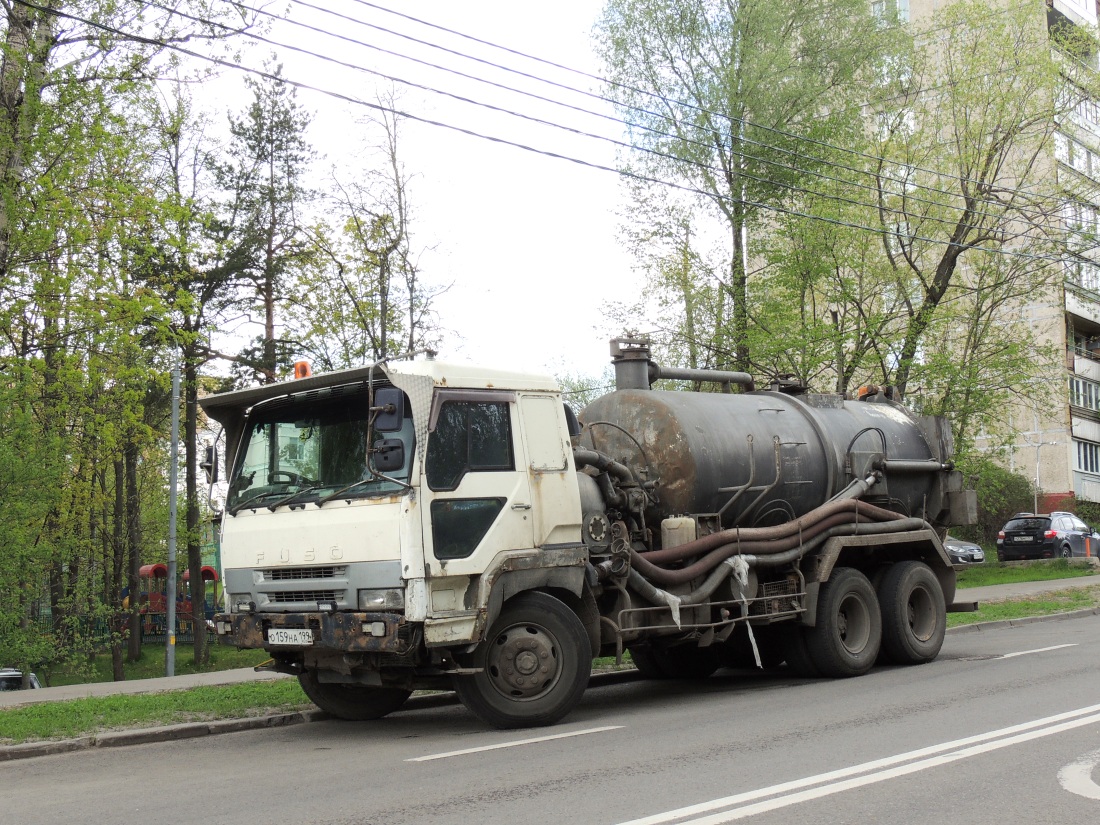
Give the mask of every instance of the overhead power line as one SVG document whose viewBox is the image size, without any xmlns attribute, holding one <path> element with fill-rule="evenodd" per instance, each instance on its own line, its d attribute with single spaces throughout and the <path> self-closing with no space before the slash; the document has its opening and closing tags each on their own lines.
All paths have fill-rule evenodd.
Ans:
<svg viewBox="0 0 1100 825">
<path fill-rule="evenodd" d="M 242 28 L 235 28 L 182 12 L 151 2 L 153 6 L 203 24 L 219 26 L 229 31 L 272 46 L 303 54 L 329 63 L 376 76 L 392 82 L 453 99 L 457 101 L 521 119 L 543 126 L 611 144 L 621 149 L 652 155 L 723 177 L 724 171 L 697 161 L 686 160 L 668 153 L 585 131 L 580 129 L 460 95 L 315 52 L 303 47 L 276 41 Z M 911 203 L 922 203 L 938 207 L 957 208 L 916 194 L 917 190 L 940 194 L 955 200 L 961 196 L 957 193 L 885 174 L 878 170 L 874 172 L 845 166 L 840 168 L 874 179 L 876 184 L 863 183 L 830 175 L 815 169 L 810 169 L 742 152 L 737 153 L 738 157 L 807 176 L 870 192 L 876 195 L 881 194 L 880 181 L 896 184 L 905 191 L 904 200 Z M 465 73 L 427 61 L 301 22 L 280 17 L 264 10 L 228 0 L 237 7 L 355 45 L 374 50 L 468 79 L 610 121 L 625 127 L 638 126 L 614 117 Z M 343 20 L 408 39 L 419 44 L 432 47 L 456 56 L 474 61 L 609 103 L 614 101 L 589 92 L 571 87 L 453 50 L 345 15 L 301 0 L 294 0 L 299 5 L 324 12 Z M 774 184 L 793 193 L 811 196 L 862 208 L 883 211 L 904 219 L 906 215 L 901 209 L 878 201 L 870 202 L 761 177 L 741 169 L 738 173 L 742 179 L 764 184 Z M 747 138 L 740 138 L 739 142 L 758 146 L 786 154 L 794 158 L 825 164 L 825 160 Z M 710 148 L 701 141 L 679 135 L 664 133 L 650 127 L 640 127 L 661 137 L 667 137 L 705 148 Z M 955 226 L 957 219 L 926 215 L 921 219 L 948 226 Z M 984 206 L 1004 206 L 1000 201 L 990 198 L 976 198 L 975 202 Z M 980 209 L 973 216 L 978 219 L 991 218 L 996 220 L 997 216 Z M 866 155 L 880 163 L 896 166 L 905 165 Z M 354 0 L 362 5 L 382 9 L 375 4 Z M 654 112 L 645 112 L 655 117 L 669 119 Z M 496 47 L 515 54 L 521 53 L 500 46 Z M 495 45 L 472 37 L 476 42 Z M 455 33 L 443 27 L 443 31 Z M 586 75 L 599 80 L 595 75 Z"/>
<path fill-rule="evenodd" d="M 13 0 L 18 4 L 61 18 L 74 21 L 122 38 L 174 51 L 202 61 L 323 95 L 357 106 L 384 112 L 412 121 L 443 128 L 477 138 L 575 164 L 647 183 L 659 185 L 709 199 L 741 203 L 751 207 L 828 224 L 881 234 L 882 228 L 814 215 L 779 205 L 734 198 L 665 180 L 588 161 L 450 124 L 361 99 L 344 93 L 326 89 L 257 69 L 226 59 L 200 53 L 178 43 L 123 30 L 67 12 L 48 8 L 26 0 Z M 985 251 L 1028 260 L 1062 262 L 1062 256 L 1023 252 L 1002 247 L 991 248 L 972 243 L 958 243 L 906 233 L 903 237 L 906 242 L 920 241 L 938 245 L 954 246 L 961 249 L 981 249 Z"/>
</svg>

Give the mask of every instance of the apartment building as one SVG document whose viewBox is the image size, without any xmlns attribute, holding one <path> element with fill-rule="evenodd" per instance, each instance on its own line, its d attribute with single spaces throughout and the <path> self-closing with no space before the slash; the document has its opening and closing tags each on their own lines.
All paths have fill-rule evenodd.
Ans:
<svg viewBox="0 0 1100 825">
<path fill-rule="evenodd" d="M 1100 254 L 1093 243 L 1082 241 L 1074 244 L 1079 254 L 1065 256 L 1063 278 L 1049 305 L 1039 303 L 1029 308 L 1030 317 L 1065 354 L 1065 372 L 1062 382 L 1050 377 L 1051 403 L 1018 421 L 1020 432 L 1009 460 L 1015 470 L 1034 479 L 1038 492 L 1038 505 L 1041 510 L 1076 509 L 1079 502 L 1100 502 Z M 1100 102 L 1082 99 L 1068 117 L 1060 118 L 1055 135 L 1053 166 L 1056 177 L 1084 191 L 1095 191 L 1093 197 L 1065 204 L 1062 219 L 1065 230 L 1079 237 L 1095 235 L 1100 219 Z M 1097 0 L 1046 0 L 1047 25 L 1097 25 Z"/>
<path fill-rule="evenodd" d="M 1050 290 L 1035 294 L 1021 312 L 1035 337 L 1065 353 L 1064 364 L 1037 379 L 1037 389 L 1047 397 L 1039 402 L 1022 402 L 1008 412 L 1015 436 L 1003 459 L 1009 469 L 1031 479 L 1036 488 L 1035 506 L 1041 511 L 1076 510 L 1081 502 L 1100 503 L 1100 246 L 1080 239 L 1090 234 L 1100 235 L 1100 102 L 1084 100 L 1057 123 L 1050 173 L 1081 191 L 1093 190 L 1095 195 L 1064 204 L 1060 225 L 1075 241 L 1075 253 L 1066 254 L 1062 266 L 1064 277 Z M 1097 0 L 1034 0 L 1037 26 L 1045 24 L 1049 30 L 1061 25 L 1097 27 Z M 918 23 L 953 0 L 871 0 L 872 13 L 901 21 Z M 990 2 L 991 14 L 1006 0 Z"/>
</svg>

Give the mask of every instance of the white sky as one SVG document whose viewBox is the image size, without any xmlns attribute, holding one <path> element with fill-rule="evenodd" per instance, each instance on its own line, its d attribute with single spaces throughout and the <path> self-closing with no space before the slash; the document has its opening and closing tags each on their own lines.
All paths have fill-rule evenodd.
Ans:
<svg viewBox="0 0 1100 825">
<path fill-rule="evenodd" d="M 409 197 L 415 211 L 414 246 L 428 250 L 421 259 L 423 275 L 431 284 L 454 284 L 436 303 L 441 326 L 447 331 L 439 357 L 519 369 L 599 375 L 609 361 L 608 339 L 619 332 L 602 313 L 608 303 L 633 299 L 638 288 L 630 259 L 618 242 L 622 192 L 617 175 L 433 126 L 406 120 L 399 152 L 408 172 L 415 174 Z M 370 0 L 376 4 L 467 35 L 592 74 L 601 73 L 589 35 L 603 4 L 597 0 L 560 0 L 552 4 L 519 3 L 514 0 Z M 369 47 L 315 34 L 284 20 L 274 25 L 267 37 L 345 62 L 503 108 L 621 140 L 617 124 L 422 66 Z M 614 145 L 466 104 L 427 91 L 399 86 L 400 108 L 410 114 L 608 167 L 616 166 Z M 286 17 L 352 39 L 610 115 L 608 104 L 434 49 L 291 1 Z M 358 0 L 309 0 L 311 4 L 381 27 L 583 90 L 594 90 L 595 81 L 448 34 L 373 8 Z M 354 121 L 370 110 L 302 89 L 297 98 L 314 117 L 311 141 L 333 163 L 347 156 L 362 130 Z M 277 48 L 287 78 L 370 102 L 388 80 Z M 248 66 L 258 67 L 273 48 L 257 43 L 241 59 Z M 239 72 L 227 72 L 223 82 L 244 86 Z"/>
</svg>

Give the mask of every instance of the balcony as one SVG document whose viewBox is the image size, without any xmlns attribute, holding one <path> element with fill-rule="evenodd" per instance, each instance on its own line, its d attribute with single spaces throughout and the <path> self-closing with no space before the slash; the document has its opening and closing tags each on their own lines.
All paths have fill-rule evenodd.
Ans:
<svg viewBox="0 0 1100 825">
<path fill-rule="evenodd" d="M 1076 279 L 1072 277 L 1067 277 L 1065 293 L 1065 311 L 1094 324 L 1100 325 L 1100 294 L 1088 287 L 1084 286 Z"/>
<path fill-rule="evenodd" d="M 1052 23 L 1063 21 L 1073 24 L 1080 25 L 1096 26 L 1098 21 L 1095 0 L 1047 0 L 1048 12 L 1048 21 Z"/>
</svg>

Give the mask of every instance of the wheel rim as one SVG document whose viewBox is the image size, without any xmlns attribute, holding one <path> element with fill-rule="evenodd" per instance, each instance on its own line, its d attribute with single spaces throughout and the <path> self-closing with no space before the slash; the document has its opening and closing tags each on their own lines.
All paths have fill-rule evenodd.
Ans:
<svg viewBox="0 0 1100 825">
<path fill-rule="evenodd" d="M 868 608 L 864 600 L 851 593 L 842 600 L 837 619 L 837 628 L 840 642 L 849 653 L 855 655 L 860 653 L 866 648 L 871 636 L 871 620 Z"/>
<path fill-rule="evenodd" d="M 908 625 L 914 637 L 922 642 L 931 639 L 938 627 L 937 613 L 935 603 L 930 593 L 925 588 L 921 587 L 913 590 L 910 594 L 906 605 Z"/>
<path fill-rule="evenodd" d="M 561 677 L 561 665 L 556 638 L 545 627 L 530 623 L 519 623 L 505 628 L 497 635 L 488 651 L 485 672 L 496 691 L 512 700 L 528 701 L 536 699 L 552 690 Z"/>
</svg>

